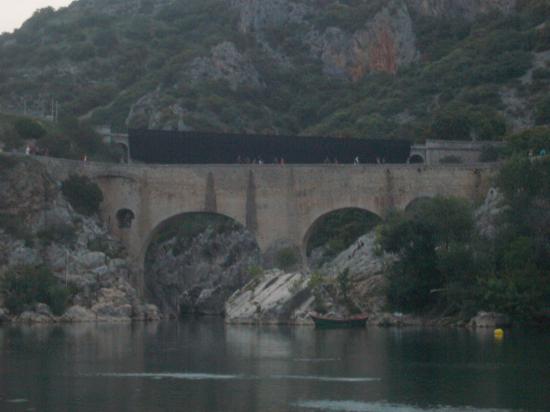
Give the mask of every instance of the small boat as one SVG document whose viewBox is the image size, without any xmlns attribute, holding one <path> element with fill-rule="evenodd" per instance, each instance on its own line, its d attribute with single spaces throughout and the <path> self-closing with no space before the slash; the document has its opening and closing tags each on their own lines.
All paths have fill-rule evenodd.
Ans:
<svg viewBox="0 0 550 412">
<path fill-rule="evenodd" d="M 369 315 L 362 314 L 346 318 L 339 318 L 331 317 L 320 315 L 316 313 L 310 313 L 309 315 L 315 323 L 315 327 L 320 329 L 343 328 L 364 328 Z"/>
</svg>

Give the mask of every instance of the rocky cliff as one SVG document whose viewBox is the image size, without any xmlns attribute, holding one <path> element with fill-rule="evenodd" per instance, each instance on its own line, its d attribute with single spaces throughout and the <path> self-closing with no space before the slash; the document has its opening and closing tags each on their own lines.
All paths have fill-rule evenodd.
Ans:
<svg viewBox="0 0 550 412">
<path fill-rule="evenodd" d="M 147 253 L 145 273 L 146 284 L 149 300 L 158 305 L 164 315 L 175 317 L 188 314 L 219 315 L 224 314 L 224 303 L 233 292 L 239 289 L 251 279 L 253 272 L 259 270 L 261 263 L 260 251 L 254 238 L 247 230 L 230 222 L 221 222 L 207 218 L 205 226 L 192 234 L 180 233 L 152 243 Z"/>
<path fill-rule="evenodd" d="M 52 272 L 60 285 L 66 285 L 71 292 L 66 311 L 58 316 L 53 315 L 47 305 L 40 303 L 36 305 L 27 305 L 21 314 L 8 313 L 6 309 L 1 309 L 2 317 L 24 322 L 124 321 L 158 319 L 159 315 L 156 306 L 144 304 L 130 283 L 130 269 L 123 246 L 108 235 L 106 229 L 97 217 L 88 217 L 76 213 L 62 195 L 60 189 L 60 182 L 55 181 L 41 164 L 30 159 L 0 156 L 0 279 L 9 272 L 27 267 L 43 267 Z"/>
</svg>

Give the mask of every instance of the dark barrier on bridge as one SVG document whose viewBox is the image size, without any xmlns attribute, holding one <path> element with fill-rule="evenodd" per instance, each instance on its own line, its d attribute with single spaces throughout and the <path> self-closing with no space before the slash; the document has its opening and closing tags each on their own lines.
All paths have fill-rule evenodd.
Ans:
<svg viewBox="0 0 550 412">
<path fill-rule="evenodd" d="M 402 140 L 383 140 L 311 137 L 226 134 L 145 130 L 129 130 L 130 153 L 133 160 L 148 163 L 173 164 L 233 164 L 239 161 L 246 163 L 261 159 L 266 163 L 274 163 L 275 159 L 283 158 L 286 163 L 303 164 L 317 164 L 326 162 L 353 163 L 355 156 L 359 157 L 360 163 L 375 163 L 379 160 L 388 163 L 405 163 L 410 153 L 410 142 Z"/>
</svg>

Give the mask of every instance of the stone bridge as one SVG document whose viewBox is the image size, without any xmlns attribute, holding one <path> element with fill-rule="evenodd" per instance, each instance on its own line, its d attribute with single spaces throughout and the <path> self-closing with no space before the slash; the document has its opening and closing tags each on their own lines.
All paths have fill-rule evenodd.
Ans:
<svg viewBox="0 0 550 412">
<path fill-rule="evenodd" d="M 476 201 L 482 200 L 490 186 L 496 166 L 487 164 L 467 165 L 312 165 L 158 165 L 88 163 L 47 158 L 40 159 L 58 179 L 63 179 L 71 173 L 84 174 L 96 181 L 102 189 L 105 199 L 101 208 L 101 215 L 113 234 L 125 243 L 138 269 L 143 269 L 145 253 L 153 236 L 169 219 L 186 213 L 209 212 L 225 215 L 247 227 L 255 236 L 260 248 L 264 253 L 280 245 L 294 245 L 304 254 L 310 230 L 319 219 L 331 212 L 347 208 L 363 209 L 383 217 L 392 209 L 404 209 L 415 199 L 440 195 L 461 197 Z"/>
</svg>

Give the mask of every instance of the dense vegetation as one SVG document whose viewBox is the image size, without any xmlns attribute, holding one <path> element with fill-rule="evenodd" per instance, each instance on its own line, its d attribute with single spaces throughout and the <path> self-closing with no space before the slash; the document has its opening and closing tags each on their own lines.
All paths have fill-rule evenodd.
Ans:
<svg viewBox="0 0 550 412">
<path fill-rule="evenodd" d="M 64 181 L 63 181 L 61 189 L 64 196 L 69 202 L 76 212 L 89 216 L 98 213 L 100 205 L 103 200 L 103 193 L 97 184 L 90 180 L 87 176 L 72 175 Z M 64 238 L 67 236 L 61 236 Z"/>
<path fill-rule="evenodd" d="M 24 116 L 0 115 L 0 144 L 4 144 L 3 150 L 8 152 L 14 150 L 22 152 L 28 144 L 32 149 L 32 153 L 70 159 L 79 159 L 86 155 L 90 160 L 111 161 L 117 161 L 123 156 L 117 148 L 104 144 L 99 136 L 89 124 L 78 122 L 76 118 L 66 117 L 55 123 L 44 120 L 39 120 Z"/>
<path fill-rule="evenodd" d="M 68 288 L 60 284 L 59 280 L 54 277 L 50 270 L 42 266 L 37 267 L 29 266 L 11 268 L 0 280 L 0 294 L 4 297 L 5 306 L 14 314 L 19 314 L 26 310 L 32 310 L 37 303 L 47 304 L 51 309 L 53 314 L 60 315 L 64 312 L 72 293 Z"/>
<path fill-rule="evenodd" d="M 165 5 L 158 10 L 148 1 L 136 13 L 112 15 L 75 6 L 58 11 L 48 8 L 39 11 L 15 33 L 0 37 L 0 95 L 55 97 L 61 104 L 61 113 L 72 116 L 90 115 L 95 124 L 111 124 L 117 130 L 125 130 L 130 107 L 145 94 L 157 90 L 160 96 L 154 109 L 161 125 L 175 126 L 173 107 L 180 107 L 185 125 L 202 130 L 245 131 L 395 138 L 402 137 L 418 140 L 430 138 L 499 140 L 511 127 L 510 119 L 529 119 L 532 114 L 538 124 L 548 124 L 550 119 L 547 95 L 550 83 L 550 67 L 539 64 L 533 72 L 535 54 L 550 49 L 549 7 L 545 0 L 521 0 L 517 12 L 508 16 L 490 15 L 476 21 L 412 16 L 420 57 L 417 63 L 401 68 L 396 75 L 372 72 L 356 82 L 326 75 L 318 58 L 313 55 L 304 41 L 307 32 L 335 26 L 350 33 L 360 29 L 386 2 L 352 2 L 328 1 L 301 24 L 289 24 L 276 28 L 268 28 L 259 36 L 238 31 L 238 13 L 221 0 L 188 0 Z M 210 56 L 212 46 L 231 41 L 256 69 L 264 87 L 245 86 L 232 87 L 225 81 L 189 79 L 188 67 L 195 58 Z M 20 67 L 30 72 L 39 67 L 42 73 L 35 81 L 21 80 Z M 259 37 L 289 63 L 282 64 L 259 42 Z M 522 103 L 516 108 L 503 99 L 506 94 Z M 133 126 L 147 126 L 147 119 L 136 116 Z M 79 73 L 73 75 L 67 66 Z"/>
<path fill-rule="evenodd" d="M 462 200 L 438 198 L 421 202 L 406 212 L 394 214 L 379 230 L 379 242 L 383 250 L 397 254 L 401 259 L 393 265 L 388 296 L 393 307 L 405 311 L 459 314 L 468 320 L 477 310 L 501 311 L 523 320 L 534 320 L 550 307 L 550 156 L 536 156 L 528 157 L 528 153 L 540 153 L 541 148 L 550 147 L 550 129 L 538 129 L 534 132 L 524 133 L 510 137 L 510 156 L 498 175 L 498 188 L 504 195 L 503 208 L 495 235 L 490 237 L 481 236 L 475 226 L 472 207 Z"/>
</svg>

